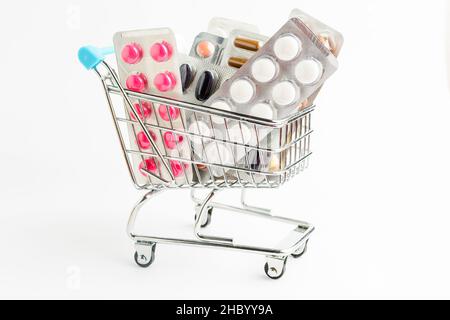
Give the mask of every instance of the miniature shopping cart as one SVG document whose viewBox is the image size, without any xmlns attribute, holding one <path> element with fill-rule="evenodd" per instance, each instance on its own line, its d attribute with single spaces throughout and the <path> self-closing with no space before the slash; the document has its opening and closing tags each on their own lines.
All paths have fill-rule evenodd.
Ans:
<svg viewBox="0 0 450 320">
<path fill-rule="evenodd" d="M 136 187 L 147 192 L 132 210 L 127 229 L 129 235 L 135 244 L 136 251 L 134 257 L 137 264 L 142 267 L 149 267 L 154 261 L 156 244 L 173 244 L 230 249 L 259 254 L 266 256 L 265 272 L 270 278 L 277 279 L 283 275 L 288 257 L 298 258 L 306 251 L 308 240 L 314 229 L 310 224 L 304 222 L 272 215 L 270 210 L 247 205 L 244 192 L 249 188 L 278 188 L 307 167 L 310 154 L 311 114 L 314 108 L 310 107 L 288 119 L 280 121 L 270 121 L 151 95 L 133 92 L 125 89 L 121 84 L 115 71 L 105 60 L 106 55 L 113 53 L 113 49 L 101 49 L 89 46 L 81 48 L 79 52 L 79 59 L 86 68 L 95 72 L 101 80 L 124 156 L 129 172 Z M 194 232 L 196 240 L 138 235 L 134 231 L 135 222 L 139 212 L 147 202 L 162 191 L 173 188 L 190 188 L 195 210 Z M 240 213 L 253 215 L 296 226 L 292 232 L 275 248 L 236 244 L 233 239 L 203 234 L 204 229 L 210 222 L 214 208 Z M 196 118 L 209 119 L 212 128 L 219 118 L 227 128 L 236 123 L 250 128 L 256 140 L 252 145 L 230 139 L 231 134 L 205 136 L 198 132 L 180 129 L 170 125 L 164 128 L 159 124 L 144 123 L 133 106 L 132 101 L 150 104 L 154 109 L 156 105 L 172 106 L 192 115 Z M 230 145 L 235 151 L 238 147 L 244 150 L 244 160 L 234 162 L 208 161 L 207 157 L 199 159 L 192 149 L 190 154 L 182 158 L 170 156 L 166 150 L 159 149 L 150 130 L 160 130 L 202 141 L 200 148 L 205 144 Z M 191 166 L 194 175 L 188 179 L 175 179 L 172 172 L 169 179 L 164 179 L 143 168 L 147 178 L 137 177 L 134 162 L 135 157 L 151 157 L 157 159 L 170 172 L 170 161 L 180 161 Z M 152 145 L 151 152 L 144 152 L 129 145 L 130 126 L 138 127 Z M 237 206 L 216 202 L 214 198 L 219 191 L 226 188 L 238 188 L 242 191 L 241 204 Z M 206 197 L 199 198 L 196 189 L 207 189 L 208 193 Z M 276 159 L 275 164 L 271 163 L 264 163 L 264 159 Z M 216 173 L 223 170 L 222 176 Z M 182 118 L 183 124 L 187 120 Z"/>
</svg>

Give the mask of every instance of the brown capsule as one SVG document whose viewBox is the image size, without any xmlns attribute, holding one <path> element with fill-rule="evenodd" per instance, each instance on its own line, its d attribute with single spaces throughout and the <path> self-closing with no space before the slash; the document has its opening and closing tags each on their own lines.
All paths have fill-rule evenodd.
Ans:
<svg viewBox="0 0 450 320">
<path fill-rule="evenodd" d="M 196 165 L 199 170 L 203 170 L 207 169 L 207 166 L 202 164 L 198 164 Z"/>
<path fill-rule="evenodd" d="M 249 59 L 237 57 L 230 57 L 228 61 L 228 65 L 235 68 L 241 68 L 248 60 Z"/>
<path fill-rule="evenodd" d="M 237 37 L 234 41 L 234 46 L 238 48 L 245 49 L 243 50 L 255 51 L 255 52 L 259 50 L 260 46 L 259 41 L 245 38 Z"/>
</svg>

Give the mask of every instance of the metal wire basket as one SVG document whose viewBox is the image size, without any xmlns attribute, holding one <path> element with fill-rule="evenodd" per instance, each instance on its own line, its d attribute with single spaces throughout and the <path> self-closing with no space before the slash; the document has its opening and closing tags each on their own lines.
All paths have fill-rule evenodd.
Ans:
<svg viewBox="0 0 450 320">
<path fill-rule="evenodd" d="M 208 247 L 219 247 L 261 254 L 266 256 L 265 272 L 270 278 L 277 279 L 283 275 L 288 256 L 299 257 L 305 252 L 308 240 L 314 228 L 306 222 L 272 215 L 270 210 L 248 205 L 245 200 L 245 188 L 275 188 L 282 185 L 307 167 L 310 155 L 311 117 L 314 107 L 307 108 L 291 118 L 280 121 L 271 121 L 155 96 L 124 90 L 115 71 L 105 60 L 105 54 L 113 53 L 111 49 L 104 50 L 92 47 L 83 47 L 78 54 L 80 60 L 86 68 L 94 70 L 100 79 L 105 93 L 129 172 L 136 188 L 150 191 L 134 206 L 129 220 L 128 232 L 136 247 L 135 260 L 139 266 L 148 267 L 154 260 L 156 243 L 179 244 Z M 137 235 L 134 230 L 136 218 L 142 207 L 157 193 L 170 188 L 190 188 L 196 211 L 194 234 L 198 240 L 145 236 Z M 255 215 L 297 226 L 277 248 L 270 248 L 237 244 L 230 238 L 205 235 L 201 232 L 209 223 L 214 208 Z M 240 188 L 242 192 L 241 207 L 211 201 L 218 191 L 226 188 Z M 212 189 L 204 199 L 196 197 L 194 189 Z M 171 147 L 157 142 L 168 137 L 172 140 Z M 143 118 L 144 107 L 154 116 L 147 120 Z M 156 115 L 162 111 L 167 117 L 164 122 Z M 199 125 L 201 121 L 209 127 L 206 133 Z M 221 150 L 229 150 L 226 160 Z M 136 141 L 145 141 L 144 147 Z M 175 109 L 177 117 L 172 116 Z M 153 164 L 150 169 L 147 163 Z"/>
</svg>

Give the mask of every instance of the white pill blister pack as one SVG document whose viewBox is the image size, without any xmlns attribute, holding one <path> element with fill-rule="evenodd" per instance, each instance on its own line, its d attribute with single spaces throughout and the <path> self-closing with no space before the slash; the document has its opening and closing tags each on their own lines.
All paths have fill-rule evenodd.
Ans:
<svg viewBox="0 0 450 320">
<path fill-rule="evenodd" d="M 123 86 L 129 90 L 141 93 L 146 93 L 168 98 L 177 99 L 182 98 L 182 90 L 179 70 L 178 53 L 175 38 L 172 31 L 167 28 L 119 32 L 114 35 L 114 43 L 120 80 Z M 147 128 L 153 141 L 163 155 L 183 159 L 190 159 L 190 151 L 189 142 L 164 128 L 184 131 L 183 119 L 183 111 L 175 107 L 150 102 L 143 100 L 132 101 L 133 107 L 143 122 L 149 126 Z M 149 140 L 137 122 L 128 126 L 128 130 L 131 147 L 138 152 L 133 158 L 133 167 L 137 179 L 140 184 L 144 183 L 148 178 L 153 183 L 157 180 L 154 176 L 170 181 L 170 175 L 156 155 Z M 192 178 L 192 169 L 189 164 L 178 161 L 168 161 L 168 165 L 178 183 L 190 182 Z M 127 110 L 129 120 L 136 121 L 134 114 Z"/>
<path fill-rule="evenodd" d="M 205 104 L 214 107 L 220 104 L 228 105 L 232 111 L 266 119 L 274 120 L 287 118 L 298 112 L 298 106 L 310 96 L 337 70 L 338 64 L 336 57 L 325 47 L 314 33 L 298 18 L 292 18 L 251 57 L 249 61 L 240 68 Z"/>
</svg>

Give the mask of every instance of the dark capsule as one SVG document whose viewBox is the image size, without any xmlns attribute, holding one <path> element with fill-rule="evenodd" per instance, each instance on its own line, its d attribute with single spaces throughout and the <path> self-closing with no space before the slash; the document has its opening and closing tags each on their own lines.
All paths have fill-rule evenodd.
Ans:
<svg viewBox="0 0 450 320">
<path fill-rule="evenodd" d="M 213 94 L 215 83 L 215 78 L 214 74 L 210 71 L 204 71 L 200 76 L 198 80 L 195 92 L 195 96 L 197 100 L 201 101 L 205 101 L 206 100 Z"/>
<path fill-rule="evenodd" d="M 186 89 L 188 89 L 191 84 L 193 80 L 193 71 L 190 65 L 188 64 L 182 64 L 180 67 L 180 73 L 182 88 L 182 89 L 184 93 Z"/>
</svg>

